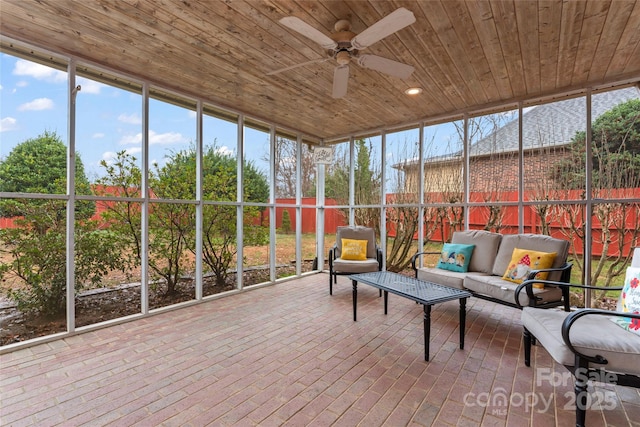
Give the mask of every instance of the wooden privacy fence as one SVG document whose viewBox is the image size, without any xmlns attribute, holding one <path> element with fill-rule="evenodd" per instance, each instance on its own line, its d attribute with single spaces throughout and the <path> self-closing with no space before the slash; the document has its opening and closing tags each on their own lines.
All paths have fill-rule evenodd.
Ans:
<svg viewBox="0 0 640 427">
<path fill-rule="evenodd" d="M 506 234 L 519 233 L 518 206 L 492 206 L 490 201 L 511 202 L 518 202 L 518 192 L 514 192 L 470 193 L 470 200 L 474 202 L 486 203 L 488 206 L 471 207 L 469 214 L 469 228 L 474 229 L 485 229 L 489 221 L 491 205 L 496 214 L 493 219 L 496 227 L 491 230 Z M 634 245 L 639 245 L 638 241 L 632 241 L 640 228 L 640 204 L 627 204 L 628 209 L 624 210 L 621 203 L 616 206 L 608 214 L 617 219 L 615 226 L 604 227 L 595 217 L 592 224 L 592 254 L 601 255 L 603 248 L 601 241 L 604 228 L 611 233 L 608 238 L 612 241 L 624 240 L 624 252 L 628 251 Z M 553 205 L 554 214 L 550 215 L 549 225 L 550 235 L 559 238 L 568 239 L 566 231 L 572 224 L 570 217 L 563 209 L 563 205 Z M 348 223 L 341 210 L 330 207 L 338 205 L 334 199 L 326 199 L 324 213 L 325 233 L 334 234 L 337 227 Z M 302 233 L 316 233 L 316 197 L 302 198 L 301 223 Z M 295 198 L 276 198 L 276 205 L 293 205 L 290 207 L 276 206 L 276 228 L 281 229 L 284 210 L 288 212 L 292 233 L 296 228 Z M 524 211 L 523 232 L 528 233 L 542 233 L 542 221 L 533 206 L 526 206 Z M 429 240 L 441 242 L 449 240 L 454 230 L 449 220 L 443 220 L 431 235 L 426 236 Z M 640 198 L 640 188 L 629 189 L 607 190 L 607 198 L 617 198 L 621 199 Z M 563 191 L 565 206 L 573 206 L 585 210 L 578 203 L 582 201 L 580 191 Z M 424 198 L 431 203 L 440 203 L 447 196 L 443 193 L 427 193 Z M 102 213 L 110 202 L 96 202 L 96 212 L 91 219 L 100 220 Z M 396 200 L 404 199 L 403 195 L 387 194 L 388 211 L 392 210 Z M 0 228 L 15 228 L 15 218 L 0 218 Z M 256 224 L 269 224 L 269 210 L 265 209 L 255 221 Z M 388 237 L 396 237 L 395 223 L 391 221 L 386 223 Z M 577 253 L 582 253 L 582 240 L 575 236 L 572 243 Z M 525 193 L 524 201 L 535 201 L 537 197 L 532 193 Z M 436 214 L 434 209 L 433 219 L 426 219 L 425 230 L 436 221 Z M 608 255 L 617 255 L 618 245 L 611 244 Z M 451 209 L 450 205 L 444 204 L 441 209 Z M 538 200 L 537 204 L 544 204 L 544 200 Z"/>
</svg>

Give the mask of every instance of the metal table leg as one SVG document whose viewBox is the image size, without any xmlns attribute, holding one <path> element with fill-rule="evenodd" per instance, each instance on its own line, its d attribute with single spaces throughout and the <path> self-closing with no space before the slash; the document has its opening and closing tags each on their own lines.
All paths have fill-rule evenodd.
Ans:
<svg viewBox="0 0 640 427">
<path fill-rule="evenodd" d="M 466 320 L 466 302 L 467 298 L 460 298 L 459 302 L 460 302 L 459 316 L 460 330 L 460 349 L 464 349 L 465 326 Z"/>
<path fill-rule="evenodd" d="M 357 282 L 356 280 L 352 280 L 352 289 L 353 309 L 353 320 L 356 321 L 356 317 L 357 297 Z"/>
<path fill-rule="evenodd" d="M 430 329 L 431 307 L 431 305 L 424 305 L 424 327 L 425 357 L 425 361 L 429 361 L 429 351 Z"/>
<path fill-rule="evenodd" d="M 388 305 L 388 291 L 385 290 L 384 293 L 384 314 L 387 315 L 388 309 L 387 311 Z"/>
</svg>

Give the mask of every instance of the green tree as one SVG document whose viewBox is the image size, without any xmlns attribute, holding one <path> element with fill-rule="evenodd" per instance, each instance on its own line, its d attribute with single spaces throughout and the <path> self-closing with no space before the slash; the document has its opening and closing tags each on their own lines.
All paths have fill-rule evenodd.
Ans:
<svg viewBox="0 0 640 427">
<path fill-rule="evenodd" d="M 66 194 L 67 174 L 67 147 L 58 135 L 54 132 L 45 131 L 36 138 L 29 139 L 17 145 L 0 164 L 0 192 L 55 194 Z M 76 194 L 83 195 L 91 194 L 90 187 L 79 153 L 76 153 L 75 174 Z M 89 218 L 94 212 L 95 206 L 93 202 L 79 200 L 76 204 L 76 215 L 81 218 Z M 12 203 L 0 200 L 0 216 L 7 217 L 20 216 L 20 212 L 12 209 Z M 47 202 L 35 200 L 30 203 L 43 205 Z M 64 206 L 62 206 L 61 213 L 64 217 Z"/>
<path fill-rule="evenodd" d="M 618 105 L 597 118 L 592 125 L 592 181 L 595 188 L 605 189 L 620 188 L 629 188 L 638 185 L 638 177 L 640 173 L 640 99 L 634 99 Z M 584 189 L 586 175 L 586 134 L 583 130 L 576 133 L 569 144 L 567 157 L 554 165 L 551 174 L 551 178 L 565 189 Z"/>
<path fill-rule="evenodd" d="M 12 261 L 0 265 L 0 276 L 13 275 L 22 285 L 8 291 L 8 296 L 17 302 L 19 309 L 25 311 L 39 312 L 46 315 L 58 315 L 65 311 L 67 281 L 66 272 L 66 202 L 57 200 L 17 198 L 0 201 L 3 216 L 14 216 L 15 227 L 0 230 L 0 240 L 4 252 L 9 254 Z M 40 137 L 28 140 L 16 146 L 4 161 L 0 162 L 0 191 L 24 193 L 64 194 L 66 181 L 66 147 L 56 134 L 46 132 Z M 94 202 L 78 201 L 76 205 L 74 276 L 75 280 L 74 288 L 76 292 L 89 283 L 99 283 L 102 277 L 110 271 L 123 268 L 119 238 L 106 231 L 98 229 L 96 222 L 89 219 L 94 210 Z M 76 154 L 77 192 L 88 192 L 89 186 L 80 157 Z"/>
<path fill-rule="evenodd" d="M 149 213 L 150 254 L 149 266 L 155 275 L 161 277 L 167 286 L 166 294 L 177 292 L 178 280 L 187 267 L 186 250 L 195 253 L 195 210 L 192 204 L 176 202 L 154 202 Z M 237 252 L 237 212 L 235 206 L 206 203 L 203 208 L 203 260 L 213 273 L 219 285 L 226 284 L 230 266 Z M 150 173 L 150 187 L 155 198 L 176 200 L 193 200 L 196 193 L 195 179 L 196 155 L 194 148 L 172 153 L 168 158 L 166 164 Z M 234 157 L 223 153 L 214 145 L 205 149 L 203 157 L 203 196 L 205 201 L 235 202 L 237 197 L 237 162 Z M 101 163 L 107 173 L 100 182 L 104 188 L 111 188 L 129 197 L 136 197 L 140 192 L 139 186 L 141 173 L 133 156 L 121 151 L 113 164 Z M 140 204 L 124 201 L 108 205 L 105 217 L 129 236 L 129 245 L 139 262 L 141 258 L 140 225 Z M 244 168 L 244 190 L 243 200 L 251 202 L 267 202 L 269 189 L 265 176 L 250 162 L 246 162 Z M 262 226 L 246 225 L 245 230 L 245 245 L 254 242 L 264 243 L 268 236 Z M 255 217 L 259 217 L 260 207 L 244 209 L 250 225 Z"/>
<path fill-rule="evenodd" d="M 152 198 L 149 209 L 149 250 L 148 265 L 153 278 L 161 278 L 166 286 L 163 292 L 167 296 L 177 293 L 180 276 L 186 270 L 186 253 L 187 235 L 194 230 L 193 205 L 173 201 L 183 199 L 193 199 L 195 191 L 189 181 L 193 181 L 195 176 L 195 163 L 189 159 L 190 153 L 182 151 L 172 154 L 164 167 L 156 166 L 149 174 L 150 191 Z M 109 223 L 112 231 L 122 236 L 126 243 L 127 248 L 124 252 L 132 264 L 140 265 L 142 257 L 142 238 L 141 227 L 142 203 L 127 199 L 106 204 L 102 214 L 103 220 Z M 138 198 L 142 196 L 141 181 L 142 173 L 135 157 L 125 151 L 117 152 L 114 162 L 101 161 L 101 165 L 105 171 L 105 176 L 97 181 L 96 194 L 102 196 L 120 196 L 124 198 Z M 173 200 L 168 203 L 163 200 Z"/>
<path fill-rule="evenodd" d="M 286 208 L 282 213 L 281 230 L 283 233 L 288 234 L 291 232 L 291 221 L 290 217 L 289 212 Z"/>
<path fill-rule="evenodd" d="M 233 262 L 237 253 L 237 212 L 235 207 L 215 204 L 205 206 L 203 210 L 203 260 L 214 274 L 217 284 L 221 286 L 225 285 Z M 237 158 L 223 152 L 214 144 L 205 148 L 203 159 L 203 192 L 205 200 L 222 201 L 235 201 L 237 197 Z M 245 162 L 243 168 L 243 201 L 247 202 L 264 203 L 268 201 L 269 193 L 268 182 L 264 174 L 257 168 L 253 162 Z M 256 245 L 268 243 L 268 231 L 258 223 L 263 208 L 255 207 L 244 207 L 243 245 Z M 192 233 L 191 238 L 196 238 Z"/>
<path fill-rule="evenodd" d="M 155 197 L 149 209 L 149 265 L 155 277 L 161 277 L 166 285 L 166 295 L 173 295 L 177 293 L 179 280 L 183 273 L 191 267 L 186 251 L 189 243 L 188 236 L 195 231 L 195 208 L 191 205 L 177 201 L 165 202 L 155 201 L 156 197 L 162 200 L 193 200 L 195 196 L 195 156 L 192 149 L 173 153 L 169 156 L 165 165 L 161 167 L 155 164 L 155 169 L 149 174 L 150 191 Z"/>
</svg>

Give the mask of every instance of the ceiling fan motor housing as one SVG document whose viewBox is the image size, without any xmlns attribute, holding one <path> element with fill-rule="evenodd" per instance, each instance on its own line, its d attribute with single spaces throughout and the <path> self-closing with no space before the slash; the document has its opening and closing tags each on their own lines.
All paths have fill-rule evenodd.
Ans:
<svg viewBox="0 0 640 427">
<path fill-rule="evenodd" d="M 339 65 L 348 65 L 352 56 L 358 52 L 353 49 L 351 41 L 356 35 L 356 34 L 350 31 L 351 25 L 348 20 L 338 20 L 334 26 L 335 33 L 331 34 L 331 38 L 335 41 L 337 45 L 333 50 L 332 54 Z"/>
</svg>

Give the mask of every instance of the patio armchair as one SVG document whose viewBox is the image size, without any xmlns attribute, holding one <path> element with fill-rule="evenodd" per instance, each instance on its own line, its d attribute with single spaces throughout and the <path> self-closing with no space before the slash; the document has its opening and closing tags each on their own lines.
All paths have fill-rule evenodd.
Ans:
<svg viewBox="0 0 640 427">
<path fill-rule="evenodd" d="M 546 285 L 599 290 L 625 290 L 621 293 L 616 311 L 588 308 L 582 308 L 569 312 L 553 309 L 545 310 L 533 307 L 523 307 L 522 313 L 524 358 L 526 366 L 530 366 L 531 356 L 531 345 L 539 342 L 557 363 L 564 365 L 574 375 L 575 404 L 576 408 L 576 426 L 585 426 L 586 411 L 592 403 L 598 401 L 598 396 L 591 396 L 587 388 L 589 380 L 629 387 L 640 388 L 640 315 L 637 308 L 629 305 L 625 300 L 631 294 L 635 295 L 630 300 L 640 301 L 640 296 L 634 288 L 630 293 L 627 280 L 624 287 L 608 288 L 534 279 L 521 283 L 525 287 L 542 283 Z M 640 290 L 640 285 L 636 279 L 635 286 Z M 600 400 L 601 405 L 607 403 Z"/>
<path fill-rule="evenodd" d="M 377 271 L 381 271 L 383 261 L 382 252 L 376 242 L 375 232 L 373 228 L 360 226 L 338 226 L 336 233 L 336 242 L 329 251 L 328 262 L 329 260 L 329 286 L 330 294 L 332 296 L 333 284 L 337 283 L 337 275 L 345 275 Z"/>
</svg>

